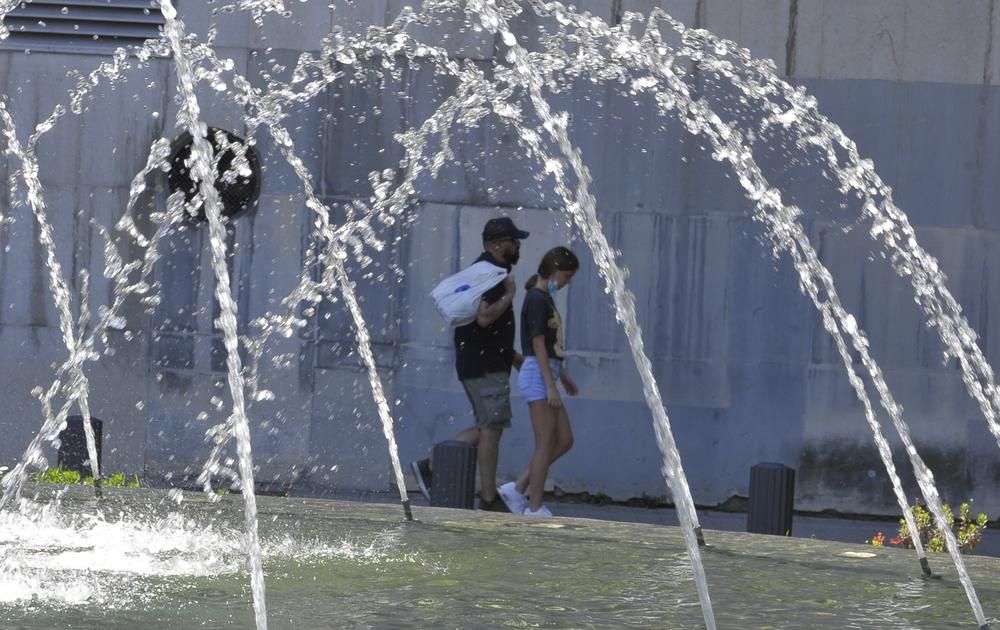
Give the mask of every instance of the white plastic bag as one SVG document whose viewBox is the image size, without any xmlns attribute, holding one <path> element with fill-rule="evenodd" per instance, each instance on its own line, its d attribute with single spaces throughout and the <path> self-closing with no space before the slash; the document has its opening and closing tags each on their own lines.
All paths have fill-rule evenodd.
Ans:
<svg viewBox="0 0 1000 630">
<path fill-rule="evenodd" d="M 485 293 L 503 280 L 508 275 L 504 269 L 485 261 L 480 261 L 461 271 L 442 280 L 432 291 L 430 295 L 434 300 L 439 312 L 449 326 L 456 327 L 467 325 L 476 319 L 481 298 Z"/>
</svg>

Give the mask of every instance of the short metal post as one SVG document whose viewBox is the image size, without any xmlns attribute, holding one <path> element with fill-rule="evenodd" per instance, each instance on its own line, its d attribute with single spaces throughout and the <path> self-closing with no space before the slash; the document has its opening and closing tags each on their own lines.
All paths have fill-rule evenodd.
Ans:
<svg viewBox="0 0 1000 630">
<path fill-rule="evenodd" d="M 84 429 L 82 416 L 76 415 L 67 417 L 67 427 L 59 434 L 60 444 L 58 449 L 57 460 L 59 466 L 65 469 L 78 471 L 82 477 L 90 473 L 89 456 Z M 96 418 L 91 418 L 98 459 L 98 469 L 103 471 L 102 458 L 102 421 Z"/>
<path fill-rule="evenodd" d="M 477 451 L 475 446 L 458 441 L 445 441 L 434 446 L 432 453 L 433 484 L 430 490 L 430 506 L 469 509 L 474 509 Z"/>
<path fill-rule="evenodd" d="M 780 463 L 762 463 L 751 467 L 747 524 L 747 532 L 775 535 L 790 536 L 792 531 L 795 470 Z"/>
</svg>

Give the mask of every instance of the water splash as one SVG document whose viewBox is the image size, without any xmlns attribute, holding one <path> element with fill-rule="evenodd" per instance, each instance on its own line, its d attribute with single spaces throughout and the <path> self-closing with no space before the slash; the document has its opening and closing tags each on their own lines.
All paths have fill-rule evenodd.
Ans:
<svg viewBox="0 0 1000 630">
<path fill-rule="evenodd" d="M 5 19 L 8 13 L 9 13 L 21 4 L 23 0 L 0 0 L 0 41 L 7 39 L 9 36 L 9 29 L 7 28 Z"/>
<path fill-rule="evenodd" d="M 87 606 L 108 610 L 135 610 L 170 595 L 167 591 L 178 586 L 174 577 L 200 578 L 238 575 L 245 568 L 243 536 L 237 529 L 205 513 L 196 516 L 175 512 L 163 514 L 158 506 L 132 506 L 127 509 L 69 513 L 59 502 L 39 503 L 23 500 L 19 510 L 0 512 L 0 549 L 4 550 L 4 569 L 0 576 L 0 606 L 17 608 L 44 605 L 51 608 Z M 417 565 L 434 573 L 445 570 L 417 552 L 406 552 L 395 534 L 390 531 L 321 540 L 273 532 L 261 540 L 262 557 L 268 563 L 324 564 L 332 561 L 349 563 L 358 566 Z"/>
</svg>

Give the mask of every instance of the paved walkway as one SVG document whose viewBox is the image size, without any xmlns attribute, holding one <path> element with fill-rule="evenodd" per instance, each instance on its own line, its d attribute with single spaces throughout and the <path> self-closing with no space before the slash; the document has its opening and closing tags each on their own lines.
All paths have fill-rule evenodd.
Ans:
<svg viewBox="0 0 1000 630">
<path fill-rule="evenodd" d="M 809 538 L 863 544 L 880 530 L 888 537 L 894 536 L 898 529 L 897 521 L 840 518 L 836 517 L 796 514 L 793 519 L 792 537 Z M 671 508 L 640 508 L 617 505 L 600 505 L 549 501 L 548 505 L 556 515 L 607 520 L 673 525 L 679 525 L 675 510 Z M 708 510 L 699 510 L 699 517 L 704 530 L 746 531 L 746 514 Z M 975 554 L 1000 557 L 1000 529 L 987 529 L 982 540 L 975 550 Z"/>
<path fill-rule="evenodd" d="M 888 537 L 894 536 L 898 528 L 897 521 L 888 519 L 854 519 L 826 516 L 796 514 L 793 519 L 792 536 L 798 538 L 811 538 L 851 543 L 864 544 L 875 534 L 881 531 Z M 675 526 L 679 525 L 675 509 L 667 507 L 646 508 L 614 504 L 583 503 L 549 498 L 547 505 L 555 515 L 578 518 Z M 699 510 L 699 519 L 704 530 L 746 531 L 746 513 Z M 976 555 L 1000 557 L 1000 529 L 992 528 L 986 530 L 982 540 L 975 550 Z M 337 493 L 336 495 L 321 495 L 322 498 L 391 503 L 398 502 L 398 495 L 386 493 L 352 494 Z M 428 506 L 420 492 L 410 492 L 409 496 L 414 507 Z M 292 492 L 298 495 L 310 493 Z"/>
</svg>

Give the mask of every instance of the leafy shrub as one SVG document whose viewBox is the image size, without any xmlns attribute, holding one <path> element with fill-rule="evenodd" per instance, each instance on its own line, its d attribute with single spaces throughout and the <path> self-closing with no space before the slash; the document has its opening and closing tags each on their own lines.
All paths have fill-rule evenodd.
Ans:
<svg viewBox="0 0 1000 630">
<path fill-rule="evenodd" d="M 985 513 L 980 513 L 972 520 L 971 509 L 972 500 L 960 504 L 958 521 L 948 503 L 943 504 L 944 511 L 949 527 L 955 535 L 962 553 L 971 553 L 980 541 L 989 519 Z M 922 505 L 917 503 L 912 507 L 914 519 L 918 532 L 919 539 L 927 551 L 940 552 L 946 551 L 945 535 L 938 527 L 932 513 Z M 905 518 L 901 518 L 897 536 L 890 539 L 887 544 L 912 549 L 915 544 Z M 868 543 L 874 546 L 886 546 L 886 536 L 881 532 L 877 532 Z"/>
<path fill-rule="evenodd" d="M 59 466 L 34 473 L 31 478 L 38 483 L 61 485 L 81 484 L 93 485 L 93 476 L 82 477 L 78 471 Z M 119 487 L 138 488 L 142 486 L 138 475 L 127 476 L 124 472 L 116 472 L 102 479 L 101 483 L 102 487 Z"/>
</svg>

